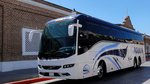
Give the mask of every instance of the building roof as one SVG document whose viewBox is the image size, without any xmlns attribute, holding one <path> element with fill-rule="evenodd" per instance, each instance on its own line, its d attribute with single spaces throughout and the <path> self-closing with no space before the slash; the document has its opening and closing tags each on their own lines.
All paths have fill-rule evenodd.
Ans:
<svg viewBox="0 0 150 84">
<path fill-rule="evenodd" d="M 16 0 L 27 4 L 28 4 L 42 8 L 56 12 L 66 15 L 71 15 L 72 14 L 72 10 L 68 8 L 66 8 L 62 6 L 57 5 L 46 1 L 44 0 Z"/>
<path fill-rule="evenodd" d="M 130 16 L 126 16 L 128 17 L 125 17 L 123 24 L 124 26 L 134 30 L 134 28 L 131 21 Z"/>
<path fill-rule="evenodd" d="M 121 26 L 122 26 L 122 27 L 130 29 L 135 30 L 133 26 L 131 21 L 130 16 L 126 16 L 122 24 L 115 24 Z"/>
<path fill-rule="evenodd" d="M 72 10 L 68 8 L 58 5 L 55 4 L 44 0 L 31 0 L 37 2 L 50 6 L 60 9 L 64 10 L 65 11 L 71 12 Z"/>
</svg>

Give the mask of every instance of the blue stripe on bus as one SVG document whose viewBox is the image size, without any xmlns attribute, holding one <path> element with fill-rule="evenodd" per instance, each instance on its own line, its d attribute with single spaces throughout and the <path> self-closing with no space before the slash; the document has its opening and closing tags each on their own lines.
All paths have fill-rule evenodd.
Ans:
<svg viewBox="0 0 150 84">
<path fill-rule="evenodd" d="M 120 68 L 119 65 L 112 59 L 109 57 L 106 58 L 113 63 L 119 71 Z"/>
<path fill-rule="evenodd" d="M 113 57 L 113 58 L 121 70 L 121 67 L 117 60 Z"/>
<path fill-rule="evenodd" d="M 120 44 L 118 43 L 117 43 L 103 47 L 100 51 L 99 50 L 94 59 L 98 56 L 99 56 L 100 53 L 108 49 L 116 47 Z"/>
<path fill-rule="evenodd" d="M 123 49 L 115 49 L 104 52 L 100 55 L 101 57 L 104 56 L 109 55 L 113 55 L 125 58 L 127 53 L 127 47 Z M 99 57 L 98 56 L 98 58 L 99 58 Z"/>
</svg>

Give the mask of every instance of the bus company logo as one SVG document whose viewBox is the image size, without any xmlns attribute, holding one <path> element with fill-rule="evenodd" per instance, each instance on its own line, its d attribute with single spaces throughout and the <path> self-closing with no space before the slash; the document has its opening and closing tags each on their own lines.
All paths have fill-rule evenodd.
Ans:
<svg viewBox="0 0 150 84">
<path fill-rule="evenodd" d="M 137 53 L 143 53 L 143 49 L 142 48 L 134 47 L 134 52 Z"/>
</svg>

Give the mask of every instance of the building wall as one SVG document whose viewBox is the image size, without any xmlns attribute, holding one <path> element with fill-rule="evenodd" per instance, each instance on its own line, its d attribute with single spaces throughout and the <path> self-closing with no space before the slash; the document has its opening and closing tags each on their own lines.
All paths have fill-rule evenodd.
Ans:
<svg viewBox="0 0 150 84">
<path fill-rule="evenodd" d="M 21 65 L 20 63 L 20 67 L 23 65 L 23 66 L 27 64 L 27 67 L 29 63 L 30 60 L 31 64 L 36 62 L 35 61 L 33 62 L 31 61 L 36 60 L 36 56 L 22 56 L 22 28 L 27 27 L 25 28 L 38 29 L 42 29 L 44 28 L 44 24 L 48 21 L 52 19 L 64 16 L 66 16 L 66 15 L 53 11 L 52 11 L 35 6 L 25 3 L 17 1 L 18 0 L 1 0 L 0 3 L 0 67 L 1 71 L 7 71 L 15 69 L 19 69 L 19 67 L 16 68 L 15 63 L 19 63 L 19 62 L 23 64 Z M 13 63 L 14 65 L 14 66 L 12 65 Z M 26 63 L 27 61 L 28 63 Z M 12 68 L 9 68 L 10 67 Z"/>
<path fill-rule="evenodd" d="M 3 6 L 0 5 L 0 61 L 2 61 L 2 20 L 3 22 L 2 18 L 3 10 Z"/>
<path fill-rule="evenodd" d="M 144 39 L 145 46 L 145 50 L 146 56 L 150 56 L 150 36 L 146 35 Z"/>
</svg>

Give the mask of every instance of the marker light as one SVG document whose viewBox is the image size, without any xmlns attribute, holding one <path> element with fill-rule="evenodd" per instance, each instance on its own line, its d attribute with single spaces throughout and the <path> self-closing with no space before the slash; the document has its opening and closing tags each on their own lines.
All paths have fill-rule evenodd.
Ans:
<svg viewBox="0 0 150 84">
<path fill-rule="evenodd" d="M 62 68 L 70 68 L 74 66 L 76 64 L 67 64 L 62 66 L 64 67 Z"/>
</svg>

